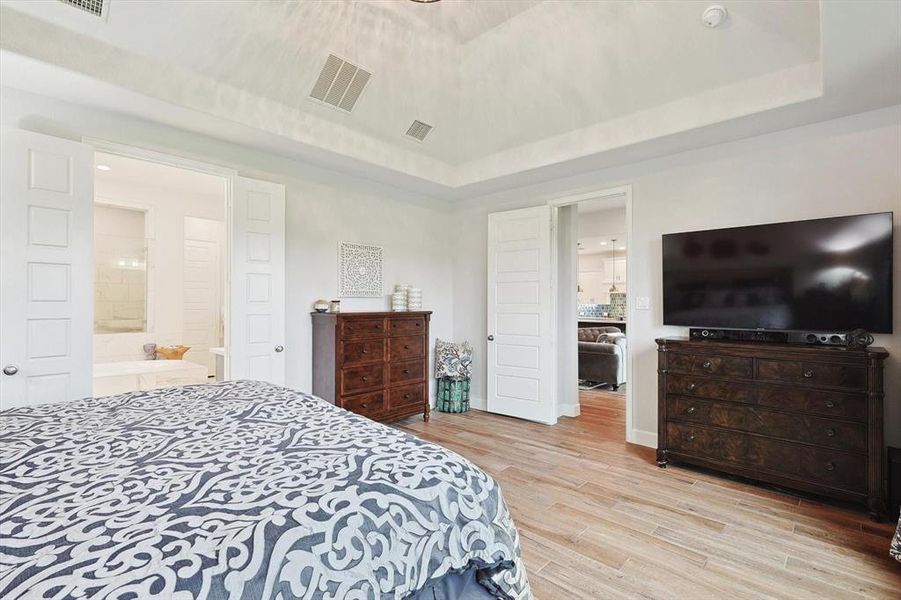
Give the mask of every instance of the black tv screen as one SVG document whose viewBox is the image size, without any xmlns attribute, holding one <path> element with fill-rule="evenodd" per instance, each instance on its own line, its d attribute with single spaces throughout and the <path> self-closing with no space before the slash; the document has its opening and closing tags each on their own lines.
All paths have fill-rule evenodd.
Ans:
<svg viewBox="0 0 901 600">
<path fill-rule="evenodd" d="M 842 332 L 860 328 L 872 333 L 892 333 L 892 212 L 663 235 L 663 288 L 664 324 L 705 328 L 753 329 L 795 331 Z"/>
</svg>

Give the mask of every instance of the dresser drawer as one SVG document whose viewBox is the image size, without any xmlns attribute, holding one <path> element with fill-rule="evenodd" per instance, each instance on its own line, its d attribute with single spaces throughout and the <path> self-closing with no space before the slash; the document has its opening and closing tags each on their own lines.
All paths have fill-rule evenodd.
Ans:
<svg viewBox="0 0 901 600">
<path fill-rule="evenodd" d="M 384 387 L 385 381 L 385 370 L 383 362 L 378 364 L 364 365 L 342 369 L 340 379 L 340 391 L 342 395 L 365 391 L 378 389 Z"/>
<path fill-rule="evenodd" d="M 767 381 L 773 381 L 815 386 L 824 386 L 866 390 L 867 385 L 867 371 L 865 367 L 849 366 L 822 363 L 757 359 L 757 379 Z"/>
<path fill-rule="evenodd" d="M 403 362 L 394 362 L 389 365 L 389 385 L 394 385 L 402 383 L 422 381 L 425 377 L 425 370 L 426 366 L 422 360 L 418 360 Z"/>
<path fill-rule="evenodd" d="M 389 409 L 393 411 L 405 409 L 422 408 L 425 401 L 425 385 L 421 383 L 413 385 L 392 388 L 388 391 L 389 401 Z"/>
<path fill-rule="evenodd" d="M 672 396 L 667 399 L 667 419 L 696 423 L 786 439 L 854 452 L 866 452 L 867 446 L 866 426 L 862 423 L 852 423 L 807 415 L 780 412 L 763 407 Z"/>
<path fill-rule="evenodd" d="M 735 402 L 753 403 L 756 401 L 757 389 L 754 384 L 747 384 L 722 381 L 687 375 L 667 375 L 666 384 L 667 393 L 693 396 L 718 400 L 725 400 Z"/>
<path fill-rule="evenodd" d="M 679 423 L 667 423 L 667 434 L 669 446 L 673 451 L 687 455 L 727 462 L 741 467 L 762 469 L 767 472 L 818 485 L 838 488 L 855 493 L 865 493 L 867 488 L 867 460 L 865 455 L 853 454 L 765 438 L 734 432 L 713 430 L 702 426 Z"/>
<path fill-rule="evenodd" d="M 362 318 L 360 319 L 344 319 L 340 320 L 339 329 L 339 337 L 342 339 L 355 339 L 381 337 L 385 335 L 385 319 L 381 318 Z"/>
<path fill-rule="evenodd" d="M 394 317 L 389 320 L 388 332 L 392 336 L 421 335 L 426 329 L 426 322 L 424 317 Z"/>
<path fill-rule="evenodd" d="M 340 351 L 343 357 L 343 364 L 346 366 L 378 362 L 384 361 L 386 352 L 386 343 L 384 339 L 370 339 L 372 340 L 350 341 L 344 341 L 340 342 Z"/>
<path fill-rule="evenodd" d="M 342 407 L 350 411 L 366 416 L 378 415 L 386 411 L 386 406 L 384 393 L 380 392 L 356 395 L 342 398 L 341 403 Z"/>
<path fill-rule="evenodd" d="M 737 383 L 687 375 L 673 375 L 666 376 L 666 393 L 716 400 L 754 404 L 832 417 L 865 420 L 867 416 L 867 396 L 798 387 L 791 387 L 762 383 Z"/>
<path fill-rule="evenodd" d="M 389 338 L 389 356 L 391 361 L 404 360 L 404 359 L 420 357 L 425 353 L 425 340 L 424 336 L 407 336 L 403 337 Z"/>
<path fill-rule="evenodd" d="M 729 377 L 751 378 L 753 373 L 753 359 L 743 357 L 721 356 L 710 354 L 690 354 L 674 352 L 667 359 L 668 370 L 682 373 L 715 375 Z"/>
<path fill-rule="evenodd" d="M 790 388 L 764 384 L 758 384 L 757 402 L 761 405 L 832 417 L 843 418 L 866 421 L 868 414 L 867 396 L 863 394 L 858 395 L 812 389 Z"/>
</svg>

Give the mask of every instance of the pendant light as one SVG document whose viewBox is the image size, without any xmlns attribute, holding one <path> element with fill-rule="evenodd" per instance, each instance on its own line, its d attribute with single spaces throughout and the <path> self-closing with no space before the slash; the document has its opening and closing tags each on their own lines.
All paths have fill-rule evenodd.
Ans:
<svg viewBox="0 0 901 600">
<path fill-rule="evenodd" d="M 614 238 L 612 239 L 613 251 L 613 274 L 614 280 L 609 289 L 609 293 L 614 293 L 618 292 L 615 282 L 616 270 L 616 241 L 618 241 Z"/>
</svg>

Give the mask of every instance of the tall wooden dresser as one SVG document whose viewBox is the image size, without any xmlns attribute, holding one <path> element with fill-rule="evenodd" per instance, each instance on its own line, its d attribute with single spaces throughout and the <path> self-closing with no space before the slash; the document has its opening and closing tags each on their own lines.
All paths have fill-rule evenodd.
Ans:
<svg viewBox="0 0 901 600">
<path fill-rule="evenodd" d="M 407 312 L 312 313 L 313 331 L 313 394 L 346 409 L 380 421 L 390 421 L 421 413 L 427 422 L 429 418 L 428 372 L 430 311 Z"/>
<path fill-rule="evenodd" d="M 886 456 L 883 441 L 883 362 L 888 353 L 882 348 L 855 349 L 801 344 L 780 344 L 678 339 L 658 339 L 658 463 L 662 468 L 671 460 L 698 465 L 781 486 L 866 505 L 872 517 L 880 520 L 887 515 Z"/>
</svg>

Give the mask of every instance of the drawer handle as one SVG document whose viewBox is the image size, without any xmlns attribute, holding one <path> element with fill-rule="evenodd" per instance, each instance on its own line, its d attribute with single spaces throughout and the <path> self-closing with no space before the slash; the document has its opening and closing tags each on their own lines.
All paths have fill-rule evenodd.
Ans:
<svg viewBox="0 0 901 600">
<path fill-rule="evenodd" d="M 690 383 L 687 387 L 688 391 L 694 391 L 696 388 L 697 387 L 695 383 Z"/>
<path fill-rule="evenodd" d="M 407 392 L 404 396 L 405 399 L 408 399 L 412 396 L 408 393 Z"/>
<path fill-rule="evenodd" d="M 829 437 L 834 437 L 835 435 L 835 430 L 832 428 L 827 428 L 826 431 L 826 435 Z"/>
<path fill-rule="evenodd" d="M 690 441 L 690 442 L 695 440 L 695 436 L 694 434 L 690 434 L 687 439 Z"/>
<path fill-rule="evenodd" d="M 813 378 L 814 374 L 815 373 L 811 370 L 806 370 L 802 373 L 803 377 L 808 379 Z"/>
<path fill-rule="evenodd" d="M 835 463 L 833 462 L 830 462 L 826 463 L 825 467 L 827 471 L 834 471 L 836 467 Z"/>
<path fill-rule="evenodd" d="M 364 409 L 367 408 L 368 404 L 364 402 L 365 403 L 361 403 L 360 407 Z"/>
<path fill-rule="evenodd" d="M 702 366 L 704 369 L 708 369 L 708 370 L 712 368 L 712 364 L 711 361 L 708 360 L 703 362 Z"/>
<path fill-rule="evenodd" d="M 408 350 L 410 349 L 410 345 L 406 345 L 405 344 L 404 349 Z"/>
<path fill-rule="evenodd" d="M 835 407 L 835 403 L 832 401 L 827 401 L 826 400 L 825 405 L 827 408 L 833 408 Z"/>
<path fill-rule="evenodd" d="M 362 376 L 362 378 L 361 378 L 363 382 L 367 382 L 368 381 L 368 377 L 366 376 Z"/>
<path fill-rule="evenodd" d="M 408 369 L 404 369 L 403 372 L 405 374 L 409 374 L 410 372 L 410 370 Z"/>
<path fill-rule="evenodd" d="M 362 350 L 362 354 L 368 354 L 368 348 L 363 348 Z"/>
<path fill-rule="evenodd" d="M 420 322 L 416 322 L 416 327 L 421 327 L 421 323 Z"/>
<path fill-rule="evenodd" d="M 696 412 L 696 408 L 693 406 L 691 406 L 687 408 L 686 413 L 690 415 L 695 413 Z"/>
</svg>

